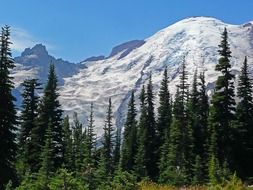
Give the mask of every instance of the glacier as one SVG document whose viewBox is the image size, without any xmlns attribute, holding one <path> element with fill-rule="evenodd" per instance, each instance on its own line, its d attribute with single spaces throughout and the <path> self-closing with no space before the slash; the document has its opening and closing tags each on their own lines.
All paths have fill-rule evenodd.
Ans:
<svg viewBox="0 0 253 190">
<path fill-rule="evenodd" d="M 218 48 L 221 38 L 221 34 L 226 26 L 228 31 L 230 47 L 232 52 L 231 62 L 232 66 L 231 70 L 237 76 L 242 65 L 244 57 L 248 55 L 248 60 L 251 73 L 252 73 L 253 25 L 253 21 L 240 25 L 227 24 L 215 18 L 209 17 L 189 17 L 165 28 L 159 31 L 147 39 L 136 41 L 137 46 L 122 47 L 118 47 L 110 57 L 101 56 L 97 59 L 87 59 L 80 63 L 72 63 L 58 59 L 48 55 L 40 55 L 40 51 L 32 51 L 34 48 L 25 50 L 26 53 L 15 59 L 16 63 L 16 67 L 12 74 L 15 78 L 15 94 L 17 97 L 21 90 L 20 83 L 26 78 L 36 77 L 45 82 L 48 64 L 52 61 L 56 66 L 60 84 L 59 89 L 60 96 L 59 98 L 65 114 L 72 115 L 74 111 L 78 113 L 78 115 L 83 123 L 87 123 L 87 119 L 89 114 L 90 103 L 94 102 L 96 132 L 101 135 L 109 97 L 111 97 L 114 113 L 115 126 L 119 128 L 123 127 L 125 119 L 128 101 L 132 90 L 135 90 L 137 109 L 139 102 L 138 97 L 143 84 L 147 84 L 150 73 L 152 73 L 152 80 L 154 85 L 155 105 L 159 107 L 158 98 L 158 93 L 163 71 L 166 66 L 168 67 L 170 93 L 173 95 L 179 82 L 179 71 L 184 60 L 186 64 L 186 69 L 189 75 L 188 83 L 192 82 L 194 71 L 205 72 L 206 81 L 209 95 L 211 93 L 219 73 L 215 71 L 215 66 L 219 59 Z"/>
</svg>

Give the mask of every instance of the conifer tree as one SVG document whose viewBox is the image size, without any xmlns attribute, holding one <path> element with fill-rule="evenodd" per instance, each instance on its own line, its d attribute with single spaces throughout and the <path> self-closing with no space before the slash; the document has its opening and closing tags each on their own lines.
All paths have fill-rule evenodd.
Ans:
<svg viewBox="0 0 253 190">
<path fill-rule="evenodd" d="M 182 116 L 184 108 L 184 106 L 183 108 L 181 93 L 178 86 L 175 96 L 175 98 L 173 108 L 173 118 L 172 123 L 170 127 L 169 147 L 168 148 L 167 162 L 161 172 L 160 177 L 160 181 L 165 183 L 169 183 L 173 184 L 178 185 L 186 184 L 188 180 L 187 171 L 186 172 L 187 167 L 186 158 L 186 150 L 185 146 L 187 146 L 184 141 L 183 130 L 182 124 L 185 119 L 183 115 Z"/>
<path fill-rule="evenodd" d="M 145 87 L 143 86 L 141 91 L 140 98 L 140 117 L 139 122 L 137 126 L 137 152 L 135 158 L 135 165 L 134 169 L 138 179 L 143 179 L 141 178 L 147 177 L 147 152 L 146 154 L 147 148 L 146 150 L 147 142 L 147 109 L 146 96 Z"/>
<path fill-rule="evenodd" d="M 168 85 L 168 79 L 167 66 L 164 71 L 163 78 L 160 89 L 159 96 L 159 105 L 158 110 L 157 129 L 157 138 L 158 148 L 159 150 L 158 155 L 162 154 L 161 153 L 160 150 L 165 142 L 166 134 L 167 133 L 169 132 L 169 128 L 171 124 L 172 117 L 170 99 L 170 95 Z"/>
<path fill-rule="evenodd" d="M 69 116 L 68 115 L 64 118 L 63 123 L 63 159 L 64 159 L 63 163 L 65 167 L 69 170 L 72 170 L 73 168 L 73 145 L 72 132 L 70 126 L 69 120 Z"/>
<path fill-rule="evenodd" d="M 133 90 L 131 96 L 129 103 L 128 104 L 128 109 L 127 116 L 124 128 L 123 141 L 121 155 L 121 162 L 120 160 L 121 168 L 124 170 L 129 171 L 133 170 L 134 166 L 134 159 L 136 155 L 137 147 L 137 129 L 136 112 L 134 94 Z"/>
<path fill-rule="evenodd" d="M 83 127 L 78 118 L 78 116 L 76 112 L 74 112 L 73 117 L 73 149 L 74 163 L 75 171 L 79 171 L 80 172 L 82 168 L 83 164 L 84 154 L 84 144 L 85 140 L 84 137 L 85 132 L 83 132 Z"/>
<path fill-rule="evenodd" d="M 157 180 L 161 183 L 166 183 L 168 179 L 168 176 L 167 176 L 170 164 L 169 165 L 168 158 L 169 151 L 170 139 L 170 128 L 166 130 L 165 131 L 165 135 L 164 144 L 161 146 L 160 151 L 159 169 L 159 180 Z"/>
<path fill-rule="evenodd" d="M 119 163 L 120 159 L 120 155 L 121 139 L 121 134 L 120 130 L 121 132 L 120 128 L 117 128 L 116 132 L 115 143 L 113 151 L 113 163 L 114 169 L 113 167 L 113 172 L 118 171 L 116 170 L 120 169 Z"/>
<path fill-rule="evenodd" d="M 200 81 L 198 84 L 197 77 L 197 71 L 195 71 L 195 75 L 194 73 L 192 88 L 190 94 L 188 105 L 188 120 L 189 118 L 188 124 L 190 129 L 192 129 L 193 135 L 193 146 L 192 159 L 190 162 L 194 163 L 193 165 L 193 169 L 194 183 L 204 183 L 206 171 L 205 163 L 207 158 L 205 147 L 206 149 L 207 128 L 208 106 L 208 98 L 206 94 L 206 89 L 205 84 L 204 73 L 200 74 Z"/>
<path fill-rule="evenodd" d="M 63 146 L 62 141 L 63 137 L 62 126 L 62 112 L 58 98 L 59 95 L 57 91 L 57 77 L 55 72 L 55 68 L 53 64 L 50 64 L 48 76 L 48 80 L 44 90 L 44 94 L 41 101 L 39 108 L 39 114 L 37 124 L 37 126 L 34 132 L 34 141 L 33 143 L 38 146 L 36 147 L 37 151 L 34 156 L 35 157 L 39 155 L 41 151 L 41 147 L 43 147 L 45 143 L 45 133 L 48 127 L 49 121 L 50 119 L 53 127 L 51 130 L 52 130 L 54 147 L 54 168 L 56 169 L 60 167 L 62 165 L 63 161 Z"/>
<path fill-rule="evenodd" d="M 198 148 L 199 152 L 198 153 L 203 161 L 207 160 L 207 151 L 206 153 L 207 145 L 207 141 L 208 133 L 207 131 L 208 121 L 209 107 L 208 98 L 205 81 L 205 76 L 204 72 L 200 74 L 199 77 L 200 82 L 198 84 L 200 89 L 199 92 L 199 99 L 198 103 L 199 107 L 199 120 L 198 118 L 199 128 L 200 132 L 198 136 Z"/>
<path fill-rule="evenodd" d="M 221 171 L 220 162 L 218 158 L 217 151 L 217 135 L 216 130 L 215 130 L 213 125 L 210 125 L 208 129 L 209 138 L 208 145 L 208 161 L 207 165 L 208 169 L 208 179 L 209 183 L 214 184 L 216 184 L 220 182 L 222 176 L 221 175 Z M 209 117 L 208 120 L 209 123 L 211 123 L 214 121 L 212 117 Z M 213 108 L 211 106 L 210 111 L 211 113 Z"/>
<path fill-rule="evenodd" d="M 14 165 L 17 147 L 16 144 L 16 129 L 17 121 L 15 105 L 14 104 L 15 98 L 12 94 L 12 89 L 14 88 L 12 80 L 13 79 L 10 75 L 11 70 L 15 67 L 10 48 L 11 43 L 10 40 L 10 26 L 4 26 L 1 33 L 0 40 L 0 132 L 0 189 L 3 189 L 3 186 L 8 183 L 9 180 L 15 181 L 16 177 Z"/>
<path fill-rule="evenodd" d="M 182 67 L 180 74 L 180 82 L 177 87 L 177 91 L 175 97 L 174 105 L 173 110 L 173 121 L 171 125 L 170 132 L 170 139 L 168 155 L 168 166 L 167 171 L 165 170 L 167 177 L 167 181 L 169 181 L 177 184 L 186 183 L 190 183 L 192 176 L 192 169 L 193 159 L 194 159 L 192 154 L 193 150 L 193 142 L 192 129 L 189 123 L 189 111 L 187 107 L 188 103 L 188 88 L 189 86 L 187 82 L 188 77 L 186 70 L 185 62 L 183 62 Z"/>
<path fill-rule="evenodd" d="M 239 101 L 236 110 L 236 121 L 234 126 L 235 130 L 234 129 L 233 149 L 235 157 L 236 166 L 235 167 L 239 175 L 244 178 L 251 176 L 253 176 L 253 169 L 252 165 L 253 155 L 253 138 L 252 140 L 253 132 L 253 105 L 252 92 L 253 94 L 252 85 L 252 81 L 249 77 L 249 72 L 247 60 L 247 57 L 245 57 L 241 71 L 239 77 L 237 92 L 237 97 L 238 95 Z"/>
<path fill-rule="evenodd" d="M 91 164 L 93 162 L 92 160 L 94 159 L 93 155 L 94 157 L 93 153 L 95 149 L 96 143 L 96 139 L 95 135 L 96 137 L 94 130 L 95 126 L 94 125 L 94 118 L 93 103 L 91 103 L 90 111 L 90 115 L 88 121 L 87 132 L 86 143 L 85 141 L 87 148 L 88 152 L 87 153 L 87 157 L 86 159 L 87 163 Z"/>
<path fill-rule="evenodd" d="M 105 124 L 103 130 L 104 128 L 103 141 L 103 153 L 105 164 L 105 170 L 107 174 L 107 175 L 111 176 L 113 172 L 113 151 L 114 140 L 113 133 L 114 132 L 113 121 L 112 109 L 111 98 L 109 99 L 109 103 L 106 115 Z"/>
<path fill-rule="evenodd" d="M 156 138 L 156 124 L 154 110 L 154 96 L 153 91 L 152 76 L 150 73 L 149 82 L 147 86 L 147 130 L 146 128 L 147 142 L 146 148 L 147 170 L 148 174 L 151 179 L 155 179 L 157 177 L 158 173 L 158 169 L 157 164 L 158 160 L 157 149 L 157 144 L 155 140 Z"/>
<path fill-rule="evenodd" d="M 195 75 L 189 105 L 189 116 L 190 124 L 192 125 L 193 133 L 194 145 L 193 149 L 194 157 L 195 157 L 193 170 L 194 178 L 194 183 L 204 183 L 208 177 L 207 174 L 207 168 L 206 161 L 208 160 L 207 143 L 207 130 L 208 108 L 209 108 L 208 101 L 208 97 L 206 91 L 206 89 L 204 73 L 200 73 L 199 78 L 200 82 L 197 83 L 197 74 Z M 198 84 L 199 90 L 198 91 L 196 84 L 197 86 Z"/>
<path fill-rule="evenodd" d="M 231 53 L 228 42 L 228 36 L 226 28 L 222 34 L 222 38 L 221 42 L 219 46 L 220 50 L 218 51 L 220 55 L 219 63 L 216 66 L 215 70 L 221 72 L 221 76 L 219 76 L 216 82 L 215 91 L 211 101 L 212 107 L 210 111 L 209 128 L 211 128 L 217 136 L 217 153 L 218 159 L 220 163 L 220 166 L 222 166 L 226 160 L 230 162 L 227 164 L 231 167 L 232 156 L 231 155 L 231 125 L 234 118 L 235 105 L 234 94 L 234 87 L 233 80 L 234 76 L 231 72 L 231 66 L 230 61 Z"/>
<path fill-rule="evenodd" d="M 36 91 L 40 89 L 39 87 L 40 85 L 37 79 L 28 79 L 24 81 L 22 85 L 24 88 L 22 95 L 23 97 L 22 109 L 20 119 L 20 130 L 18 142 L 19 149 L 18 154 L 19 169 L 20 175 L 24 175 L 26 171 L 34 171 L 33 165 L 37 162 L 37 158 L 33 158 L 33 152 L 36 151 L 31 141 L 32 141 L 32 134 L 34 130 L 36 127 L 36 122 L 38 114 L 38 108 L 39 98 Z"/>
<path fill-rule="evenodd" d="M 50 119 L 49 122 L 47 130 L 45 136 L 45 145 L 43 146 L 41 156 L 40 155 L 41 161 L 41 167 L 38 174 L 38 180 L 37 182 L 41 188 L 46 190 L 49 189 L 48 184 L 53 171 L 55 170 L 54 167 L 54 147 L 52 130 L 53 126 L 53 124 Z"/>
</svg>

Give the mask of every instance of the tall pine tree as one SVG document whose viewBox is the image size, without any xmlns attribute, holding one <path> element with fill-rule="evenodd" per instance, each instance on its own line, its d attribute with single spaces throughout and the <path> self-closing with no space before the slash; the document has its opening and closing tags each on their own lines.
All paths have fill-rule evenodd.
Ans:
<svg viewBox="0 0 253 190">
<path fill-rule="evenodd" d="M 154 109 L 154 97 L 152 79 L 152 74 L 150 74 L 148 86 L 147 84 L 147 129 L 146 128 L 147 136 L 147 142 L 146 149 L 147 153 L 146 157 L 147 161 L 147 170 L 148 174 L 151 179 L 155 179 L 158 175 L 158 154 L 156 138 L 156 125 Z"/>
<path fill-rule="evenodd" d="M 63 163 L 66 168 L 70 171 L 73 169 L 73 142 L 72 131 L 70 127 L 69 118 L 69 116 L 66 116 L 63 121 Z"/>
<path fill-rule="evenodd" d="M 139 122 L 137 126 L 137 150 L 135 158 L 135 165 L 134 169 L 138 179 L 143 179 L 141 178 L 147 177 L 147 148 L 146 150 L 147 142 L 147 109 L 146 96 L 145 87 L 143 86 L 141 91 L 140 98 L 140 117 Z"/>
<path fill-rule="evenodd" d="M 109 103 L 106 115 L 105 123 L 104 127 L 103 142 L 103 155 L 105 164 L 105 170 L 108 176 L 110 177 L 113 173 L 113 155 L 114 139 L 113 134 L 114 130 L 113 123 L 113 117 L 112 108 L 111 97 L 109 100 Z"/>
<path fill-rule="evenodd" d="M 87 131 L 86 142 L 87 151 L 86 162 L 90 164 L 92 163 L 94 158 L 94 154 L 96 143 L 96 136 L 94 130 L 95 127 L 94 122 L 94 118 L 93 103 L 91 103 L 90 110 L 90 115 L 88 121 Z"/>
<path fill-rule="evenodd" d="M 24 81 L 22 85 L 24 88 L 22 95 L 23 99 L 22 108 L 20 119 L 20 130 L 18 142 L 19 147 L 18 156 L 19 168 L 20 166 L 19 171 L 21 175 L 25 173 L 27 171 L 34 171 L 34 163 L 38 162 L 37 161 L 37 158 L 33 158 L 33 153 L 35 148 L 31 142 L 32 142 L 32 134 L 36 127 L 36 122 L 38 114 L 38 108 L 39 98 L 36 91 L 40 89 L 40 84 L 39 84 L 37 79 L 28 79 Z"/>
<path fill-rule="evenodd" d="M 15 67 L 10 48 L 11 43 L 10 40 L 10 27 L 5 25 L 2 29 L 0 43 L 0 189 L 3 189 L 3 186 L 8 183 L 9 180 L 15 180 L 15 169 L 14 165 L 17 147 L 16 144 L 16 133 L 17 127 L 16 129 L 17 122 L 16 111 L 14 103 L 15 99 L 16 100 L 12 94 L 12 89 L 14 88 L 12 80 L 13 79 L 10 75 L 10 71 Z"/>
<path fill-rule="evenodd" d="M 84 154 L 85 149 L 84 145 L 85 139 L 84 140 L 85 134 L 84 136 L 85 132 L 83 132 L 83 126 L 80 122 L 78 118 L 78 116 L 76 112 L 74 112 L 73 117 L 73 151 L 74 163 L 75 171 L 80 172 L 82 168 L 83 164 Z"/>
<path fill-rule="evenodd" d="M 249 77 L 249 72 L 247 60 L 247 57 L 245 57 L 239 78 L 237 91 L 237 95 L 239 100 L 236 110 L 236 120 L 234 128 L 234 143 L 233 149 L 235 157 L 236 164 L 235 168 L 236 168 L 238 173 L 242 178 L 246 178 L 252 176 L 253 176 L 253 169 L 252 165 L 253 155 L 253 106 L 252 92 L 253 94 L 252 85 L 252 81 Z"/>
<path fill-rule="evenodd" d="M 166 133 L 170 132 L 169 131 L 169 128 L 171 124 L 172 116 L 171 102 L 169 89 L 168 86 L 168 79 L 167 66 L 164 71 L 163 78 L 161 84 L 159 95 L 159 105 L 158 110 L 157 129 L 157 138 L 158 148 L 159 150 L 158 154 L 159 156 L 161 154 L 160 150 L 165 142 L 166 137 Z"/>
<path fill-rule="evenodd" d="M 229 166 L 231 166 L 232 159 L 231 150 L 231 125 L 234 118 L 235 107 L 234 92 L 234 86 L 233 82 L 234 76 L 231 72 L 231 66 L 230 61 L 231 53 L 228 42 L 228 36 L 226 28 L 222 34 L 222 38 L 221 42 L 219 46 L 220 50 L 218 51 L 220 55 L 219 63 L 216 66 L 215 70 L 220 71 L 221 75 L 218 78 L 216 82 L 215 91 L 211 103 L 212 105 L 210 110 L 209 119 L 209 124 L 210 131 L 217 134 L 217 151 L 218 161 L 220 162 L 220 166 L 225 166 L 228 161 Z"/>
<path fill-rule="evenodd" d="M 137 148 L 137 131 L 136 110 L 135 105 L 134 92 L 132 92 L 130 100 L 128 104 L 128 109 L 127 116 L 124 128 L 123 141 L 121 153 L 121 161 L 120 159 L 121 168 L 124 170 L 129 171 L 133 170 L 134 166 L 134 159 L 136 154 Z"/>
<path fill-rule="evenodd" d="M 34 140 L 37 145 L 37 154 L 39 154 L 41 150 L 40 146 L 41 147 L 43 147 L 45 143 L 45 133 L 47 129 L 49 124 L 49 120 L 51 121 L 52 125 L 52 129 L 54 148 L 54 153 L 53 151 L 54 158 L 53 160 L 54 164 L 53 164 L 55 169 L 59 168 L 62 165 L 63 161 L 63 145 L 62 138 L 63 140 L 62 119 L 62 111 L 60 107 L 60 104 L 58 99 L 59 95 L 57 91 L 57 77 L 55 72 L 55 68 L 53 64 L 50 64 L 48 76 L 48 80 L 44 90 L 44 95 L 43 95 L 39 109 L 39 114 L 38 119 L 37 128 L 35 131 Z"/>
</svg>

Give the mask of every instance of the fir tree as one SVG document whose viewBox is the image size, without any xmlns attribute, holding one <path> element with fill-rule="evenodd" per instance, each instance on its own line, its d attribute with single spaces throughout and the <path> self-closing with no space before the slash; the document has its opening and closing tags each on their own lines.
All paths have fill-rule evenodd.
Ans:
<svg viewBox="0 0 253 190">
<path fill-rule="evenodd" d="M 87 151 L 86 161 L 89 165 L 90 164 L 93 162 L 94 156 L 93 154 L 95 150 L 96 143 L 96 139 L 94 131 L 95 126 L 94 125 L 94 116 L 93 107 L 93 103 L 91 103 L 90 111 L 90 115 L 88 120 L 87 133 L 86 141 L 85 141 L 87 149 L 88 153 Z"/>
<path fill-rule="evenodd" d="M 208 97 L 206 89 L 205 79 L 205 75 L 204 72 L 199 75 L 200 82 L 198 84 L 200 88 L 199 93 L 199 99 L 198 103 L 199 107 L 199 114 L 198 118 L 199 128 L 198 142 L 195 142 L 199 145 L 197 154 L 198 153 L 199 154 L 203 161 L 207 160 L 207 155 L 206 151 L 207 147 L 207 143 L 208 131 L 207 133 L 208 120 L 209 108 Z"/>
<path fill-rule="evenodd" d="M 123 140 L 121 155 L 121 162 L 120 160 L 121 168 L 124 170 L 129 171 L 133 170 L 134 166 L 134 159 L 136 154 L 137 148 L 137 129 L 136 112 L 134 96 L 134 92 L 132 92 L 130 100 L 128 104 L 128 109 L 126 121 L 124 129 Z"/>
<path fill-rule="evenodd" d="M 120 130 L 121 132 L 120 128 L 117 128 L 116 133 L 115 141 L 115 145 L 113 151 L 113 160 L 114 172 L 119 169 L 120 169 L 119 163 L 120 159 L 120 155 L 121 139 L 121 134 Z"/>
<path fill-rule="evenodd" d="M 154 96 L 153 91 L 152 76 L 150 73 L 149 82 L 147 86 L 147 130 L 146 128 L 147 142 L 146 148 L 147 170 L 148 174 L 153 180 L 158 174 L 158 169 L 157 164 L 158 160 L 157 151 L 157 144 L 155 140 L 156 138 L 156 124 L 154 110 Z"/>
<path fill-rule="evenodd" d="M 21 165 L 19 169 L 20 175 L 24 175 L 26 171 L 34 171 L 34 163 L 38 162 L 37 161 L 37 158 L 32 158 L 34 150 L 35 152 L 32 142 L 32 134 L 34 130 L 36 127 L 36 122 L 38 114 L 38 108 L 39 98 L 36 94 L 36 91 L 40 89 L 39 86 L 41 85 L 37 82 L 38 80 L 36 79 L 26 79 L 22 85 L 24 88 L 22 95 L 23 97 L 22 109 L 20 119 L 20 129 L 18 145 L 19 146 L 18 161 L 20 165 Z"/>
<path fill-rule="evenodd" d="M 164 169 L 160 175 L 160 181 L 165 183 L 169 183 L 177 185 L 185 184 L 188 182 L 188 178 L 186 170 L 188 165 L 187 166 L 186 153 L 186 145 L 183 128 L 182 124 L 185 119 L 182 114 L 183 114 L 184 107 L 183 107 L 181 94 L 178 87 L 175 97 L 175 99 L 173 109 L 173 118 L 172 123 L 170 127 L 169 147 L 168 148 L 167 162 Z"/>
<path fill-rule="evenodd" d="M 237 95 L 239 100 L 236 110 L 236 121 L 234 127 L 234 142 L 233 149 L 235 156 L 236 165 L 235 167 L 239 175 L 244 178 L 251 176 L 253 176 L 253 167 L 251 167 L 253 158 L 253 142 L 252 138 L 253 134 L 253 105 L 252 92 L 253 94 L 252 85 L 252 81 L 249 77 L 249 72 L 248 68 L 247 57 L 245 57 L 239 78 L 237 91 Z"/>
<path fill-rule="evenodd" d="M 70 127 L 69 118 L 70 117 L 66 116 L 63 121 L 63 159 L 64 159 L 63 163 L 65 167 L 69 170 L 72 170 L 73 168 L 73 145 L 72 132 Z"/>
<path fill-rule="evenodd" d="M 168 155 L 168 167 L 166 172 L 167 174 L 168 181 L 174 181 L 178 184 L 183 183 L 189 183 L 192 177 L 192 165 L 194 162 L 194 158 L 192 154 L 193 150 L 193 142 L 192 129 L 189 123 L 189 111 L 187 107 L 188 103 L 188 88 L 189 86 L 187 82 L 188 76 L 186 71 L 185 62 L 183 62 L 182 69 L 180 73 L 180 83 L 177 87 L 177 91 L 175 97 L 174 105 L 173 110 L 173 121 L 171 125 L 170 134 L 170 139 Z M 177 176 L 177 178 L 174 177 Z"/>
<path fill-rule="evenodd" d="M 113 117 L 111 99 L 110 97 L 109 102 L 109 103 L 106 115 L 105 123 L 104 127 L 103 142 L 103 153 L 105 164 L 106 172 L 108 176 L 111 176 L 113 172 L 113 156 L 112 158 L 114 140 L 113 135 L 114 129 L 112 121 Z"/>
<path fill-rule="evenodd" d="M 83 127 L 79 120 L 78 121 L 78 116 L 76 112 L 74 112 L 73 117 L 73 149 L 74 163 L 75 171 L 79 171 L 80 172 L 82 168 L 83 164 L 84 154 L 84 142 L 85 142 L 84 138 Z"/>
<path fill-rule="evenodd" d="M 12 80 L 13 79 L 10 75 L 10 71 L 15 67 L 10 48 L 11 43 L 10 40 L 10 27 L 5 25 L 2 29 L 0 40 L 0 132 L 0 189 L 3 189 L 3 186 L 8 183 L 9 180 L 12 180 L 14 183 L 16 177 L 14 165 L 17 147 L 16 144 L 16 128 L 17 122 L 16 111 L 14 103 L 15 99 L 16 100 L 12 94 L 12 89 L 14 88 Z"/>
<path fill-rule="evenodd" d="M 50 119 L 49 121 L 48 128 L 45 135 L 45 144 L 42 149 L 41 157 L 41 167 L 38 174 L 38 183 L 40 183 L 41 189 L 49 189 L 48 184 L 53 171 L 54 171 L 54 160 L 53 162 L 54 156 L 54 151 L 53 136 L 52 127 L 53 129 L 53 124 Z"/>
<path fill-rule="evenodd" d="M 228 42 L 228 36 L 226 28 L 222 34 L 222 38 L 221 43 L 219 46 L 220 50 L 219 51 L 220 57 L 219 62 L 216 66 L 215 70 L 221 72 L 221 76 L 219 76 L 216 82 L 215 91 L 211 101 L 212 105 L 212 108 L 210 112 L 209 128 L 213 128 L 211 129 L 217 132 L 215 132 L 217 136 L 217 154 L 221 167 L 226 160 L 230 161 L 229 165 L 230 167 L 232 159 L 231 154 L 231 124 L 234 119 L 235 104 L 234 95 L 234 86 L 233 81 L 234 75 L 230 72 L 231 66 L 230 61 L 231 53 Z"/>
<path fill-rule="evenodd" d="M 39 114 L 38 119 L 37 126 L 34 132 L 34 142 L 33 142 L 37 147 L 37 151 L 34 156 L 35 157 L 39 155 L 41 151 L 41 147 L 43 147 L 45 143 L 45 133 L 48 127 L 49 121 L 50 120 L 51 120 L 53 128 L 51 129 L 53 134 L 54 151 L 53 156 L 54 154 L 54 167 L 55 169 L 59 168 L 62 164 L 63 160 L 63 146 L 62 141 L 63 137 L 62 126 L 62 112 L 58 98 L 59 95 L 57 91 L 57 79 L 55 71 L 55 68 L 53 64 L 50 64 L 48 76 L 48 80 L 44 90 L 44 94 L 41 101 L 39 108 Z"/>
<path fill-rule="evenodd" d="M 217 135 L 216 130 L 215 130 L 213 125 L 210 125 L 208 129 L 208 134 L 210 135 L 208 143 L 208 161 L 207 165 L 208 169 L 208 179 L 209 183 L 214 184 L 216 184 L 220 182 L 222 176 L 221 175 L 220 161 L 219 160 L 217 154 Z M 209 116 L 208 121 L 210 123 L 214 122 L 213 118 Z M 211 106 L 210 112 L 212 112 L 212 108 L 213 109 Z"/>
<path fill-rule="evenodd" d="M 159 95 L 159 104 L 158 111 L 157 130 L 157 138 L 158 148 L 159 150 L 158 155 L 162 154 L 161 153 L 161 149 L 164 143 L 165 143 L 166 135 L 169 131 L 169 128 L 171 124 L 172 117 L 170 101 L 170 95 L 168 85 L 168 81 L 167 66 L 164 71 L 163 80 L 162 79 Z"/>
<path fill-rule="evenodd" d="M 147 141 L 147 109 L 146 96 L 145 87 L 143 86 L 141 91 L 140 98 L 140 118 L 139 122 L 137 126 L 137 152 L 135 158 L 135 165 L 134 169 L 138 179 L 143 179 L 141 178 L 147 177 L 147 155 L 146 151 Z"/>
<path fill-rule="evenodd" d="M 205 163 L 207 158 L 206 149 L 207 128 L 208 106 L 208 97 L 207 97 L 205 84 L 204 73 L 200 74 L 200 81 L 198 84 L 197 77 L 197 71 L 195 71 L 192 87 L 188 104 L 188 123 L 189 129 L 192 129 L 193 135 L 193 146 L 192 159 L 190 162 L 194 163 L 194 169 L 193 173 L 194 179 L 194 183 L 204 183 L 206 171 Z M 201 174 L 201 179 L 197 176 L 196 175 L 196 171 Z M 198 89 L 199 86 L 199 91 Z"/>
</svg>

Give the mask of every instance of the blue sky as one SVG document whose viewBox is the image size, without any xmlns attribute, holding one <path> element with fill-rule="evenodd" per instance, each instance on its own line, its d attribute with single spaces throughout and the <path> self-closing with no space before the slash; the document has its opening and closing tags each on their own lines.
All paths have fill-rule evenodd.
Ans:
<svg viewBox="0 0 253 190">
<path fill-rule="evenodd" d="M 42 43 L 47 45 L 49 52 L 57 57 L 61 57 L 70 61 L 78 62 L 92 55 L 108 55 L 112 47 L 124 42 L 135 39 L 144 39 L 161 29 L 175 22 L 190 16 L 210 16 L 218 18 L 226 22 L 234 24 L 241 24 L 253 20 L 253 0 L 22 0 L 1 0 L 0 21 L 1 25 L 7 24 L 13 27 L 12 37 L 14 44 L 13 49 L 15 50 L 14 55 L 17 55 L 23 48 L 32 46 L 36 43 Z"/>
</svg>

